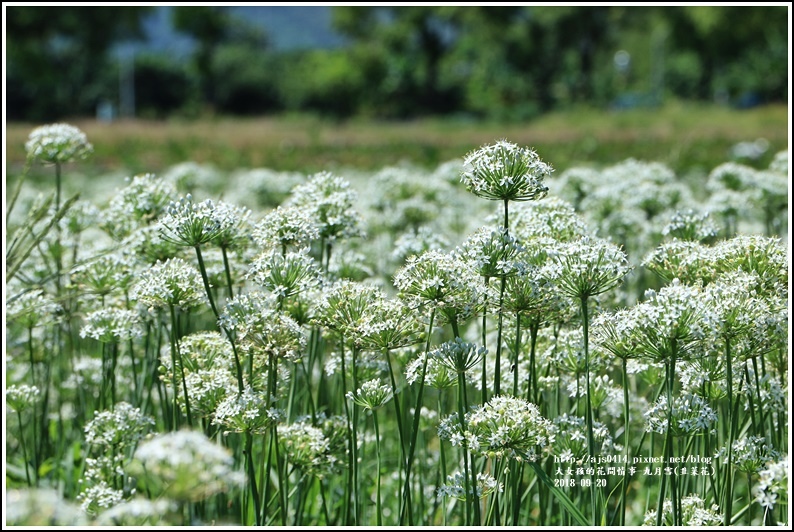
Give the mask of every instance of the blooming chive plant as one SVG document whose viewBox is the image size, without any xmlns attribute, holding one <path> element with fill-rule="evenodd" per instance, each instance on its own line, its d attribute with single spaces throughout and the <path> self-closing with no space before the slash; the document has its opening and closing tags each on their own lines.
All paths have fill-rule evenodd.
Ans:
<svg viewBox="0 0 794 532">
<path fill-rule="evenodd" d="M 630 159 L 604 168 L 568 168 L 556 179 L 538 153 L 505 140 L 486 145 L 430 171 L 405 165 L 342 175 L 246 169 L 225 176 L 209 164 L 188 163 L 134 176 L 105 198 L 102 187 L 86 187 L 80 199 L 30 195 L 23 182 L 16 203 L 30 206 L 28 214 L 9 209 L 6 284 L 6 500 L 8 524 L 91 526 L 487 526 L 788 525 L 788 335 L 789 261 L 784 239 L 788 153 L 778 153 L 767 168 L 725 164 L 709 172 L 706 186 L 696 190 L 663 163 Z M 77 128 L 48 126 L 32 133 L 27 149 L 32 160 L 60 166 L 81 160 L 92 149 Z"/>
</svg>

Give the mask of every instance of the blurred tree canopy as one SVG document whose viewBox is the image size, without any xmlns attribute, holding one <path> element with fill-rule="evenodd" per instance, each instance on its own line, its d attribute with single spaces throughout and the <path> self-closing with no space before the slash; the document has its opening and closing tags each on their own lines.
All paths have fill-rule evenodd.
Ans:
<svg viewBox="0 0 794 532">
<path fill-rule="evenodd" d="M 191 38 L 197 44 L 189 62 L 150 51 L 135 58 L 136 109 L 147 117 L 210 112 L 238 114 L 309 111 L 340 118 L 356 115 L 387 118 L 404 118 L 434 114 L 455 114 L 520 121 L 552 109 L 576 105 L 607 106 L 655 105 L 667 98 L 716 100 L 740 106 L 788 99 L 788 6 L 519 6 L 374 6 L 333 6 L 333 27 L 350 42 L 343 48 L 282 51 L 271 48 L 268 36 L 249 22 L 234 16 L 225 7 L 201 6 L 173 7 L 171 22 L 175 30 Z M 112 44 L 140 35 L 141 21 L 150 8 L 142 7 L 7 7 L 7 106 L 9 119 L 39 120 L 92 113 L 99 98 L 118 99 L 118 65 L 107 56 Z"/>
<path fill-rule="evenodd" d="M 8 6 L 6 10 L 6 106 L 8 119 L 45 120 L 77 114 L 93 114 L 97 102 L 106 91 L 108 79 L 118 79 L 118 75 L 110 76 L 110 72 L 117 72 L 108 55 L 111 46 L 119 41 L 141 37 L 141 19 L 152 7 L 102 7 Z"/>
</svg>

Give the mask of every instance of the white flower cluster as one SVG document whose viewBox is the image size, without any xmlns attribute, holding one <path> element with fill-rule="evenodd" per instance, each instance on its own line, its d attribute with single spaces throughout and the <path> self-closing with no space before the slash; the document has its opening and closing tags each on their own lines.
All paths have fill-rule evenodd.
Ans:
<svg viewBox="0 0 794 532">
<path fill-rule="evenodd" d="M 522 148 L 505 140 L 501 140 L 491 145 L 482 146 L 466 155 L 460 181 L 475 195 L 491 200 L 522 201 L 541 199 L 547 194 L 548 190 L 543 180 L 552 173 L 552 167 L 541 160 L 536 152 L 529 148 Z"/>
<path fill-rule="evenodd" d="M 383 406 L 394 396 L 390 386 L 382 383 L 380 379 L 376 378 L 365 382 L 355 392 L 349 391 L 345 394 L 347 398 L 363 408 L 369 410 L 375 410 Z"/>
<path fill-rule="evenodd" d="M 753 489 L 753 494 L 756 502 L 769 511 L 776 505 L 781 503 L 785 505 L 788 501 L 788 477 L 789 463 L 788 456 L 783 456 L 777 460 L 768 462 L 763 469 L 758 472 L 758 480 Z"/>
<path fill-rule="evenodd" d="M 190 192 L 197 188 L 210 189 L 223 185 L 221 173 L 211 165 L 198 163 L 193 161 L 187 161 L 173 165 L 166 170 L 163 175 L 164 180 L 174 185 L 178 190 L 183 191 Z"/>
<path fill-rule="evenodd" d="M 122 502 L 124 497 L 124 492 L 109 485 L 106 480 L 101 480 L 89 486 L 77 496 L 77 500 L 81 502 L 80 507 L 82 511 L 89 515 L 95 515 L 104 510 L 112 508 Z"/>
<path fill-rule="evenodd" d="M 107 307 L 89 313 L 85 317 L 85 324 L 79 332 L 81 338 L 92 338 L 104 343 L 119 342 L 142 336 L 143 330 L 139 314 L 135 311 L 111 307 Z"/>
<path fill-rule="evenodd" d="M 255 434 L 263 434 L 282 418 L 282 413 L 277 409 L 271 406 L 274 402 L 273 397 L 259 392 L 248 386 L 242 394 L 234 393 L 228 395 L 217 406 L 212 423 L 224 427 L 227 431 L 240 433 L 248 431 Z"/>
<path fill-rule="evenodd" d="M 465 415 L 466 430 L 465 435 L 461 429 L 458 415 L 454 414 L 441 422 L 438 431 L 440 437 L 449 440 L 453 446 L 465 444 L 474 454 L 490 457 L 503 458 L 511 458 L 521 461 L 533 462 L 539 460 L 543 454 L 549 450 L 554 440 L 554 431 L 552 423 L 540 415 L 538 407 L 522 399 L 508 396 L 495 396 L 487 403 Z"/>
<path fill-rule="evenodd" d="M 554 439 L 553 444 L 554 453 L 562 459 L 574 459 L 581 463 L 583 458 L 588 455 L 587 427 L 585 418 L 564 413 L 553 420 Z M 596 451 L 604 455 L 616 450 L 614 443 L 607 426 L 600 422 L 594 420 L 593 427 L 593 434 L 596 445 Z"/>
<path fill-rule="evenodd" d="M 159 435 L 140 445 L 134 454 L 135 461 L 131 467 L 136 473 L 139 468 L 147 488 L 151 490 L 152 496 L 162 496 L 179 502 L 200 501 L 218 493 L 226 492 L 241 487 L 245 481 L 245 474 L 234 469 L 234 460 L 230 452 L 223 447 L 214 443 L 201 433 L 188 430 Z"/>
<path fill-rule="evenodd" d="M 7 386 L 5 392 L 5 399 L 7 408 L 17 412 L 21 412 L 27 409 L 35 407 L 41 392 L 38 387 L 25 384 Z"/>
<path fill-rule="evenodd" d="M 622 392 L 621 388 L 615 386 L 611 378 L 607 375 L 598 375 L 591 378 L 590 385 L 591 404 L 593 409 L 596 410 L 613 402 L 622 402 Z M 569 396 L 573 398 L 586 396 L 587 387 L 586 383 L 583 378 L 580 382 L 571 381 L 568 386 Z"/>
<path fill-rule="evenodd" d="M 592 297 L 603 293 L 617 286 L 631 269 L 628 263 L 626 255 L 619 247 L 604 239 L 587 237 L 562 243 L 557 246 L 555 259 L 544 267 L 544 275 L 555 282 L 564 293 L 576 300 Z"/>
<path fill-rule="evenodd" d="M 559 197 L 551 196 L 538 201 L 518 204 L 511 212 L 511 231 L 515 233 L 520 240 L 528 240 L 540 238 L 550 238 L 560 242 L 576 240 L 589 234 L 587 226 L 583 219 L 578 215 L 572 205 Z"/>
<path fill-rule="evenodd" d="M 4 521 L 7 526 L 24 526 L 33 528 L 56 527 L 85 527 L 87 523 L 86 515 L 78 506 L 67 501 L 54 489 L 37 488 L 24 490 L 10 489 L 5 493 Z"/>
<path fill-rule="evenodd" d="M 108 207 L 101 218 L 100 227 L 116 240 L 121 240 L 140 227 L 146 226 L 152 223 L 165 212 L 169 204 L 176 198 L 176 191 L 171 184 L 159 178 L 153 174 L 148 173 L 134 176 L 126 187 L 117 193 L 111 200 Z"/>
<path fill-rule="evenodd" d="M 139 279 L 130 289 L 130 298 L 148 306 L 151 312 L 156 308 L 178 307 L 184 310 L 188 310 L 207 301 L 200 273 L 183 259 L 176 257 L 162 262 L 158 262 L 140 274 Z"/>
<path fill-rule="evenodd" d="M 714 331 L 715 319 L 710 307 L 705 302 L 702 289 L 696 286 L 688 286 L 675 279 L 671 284 L 661 288 L 658 293 L 651 290 L 646 291 L 647 300 L 630 308 L 629 312 L 623 316 L 627 322 L 623 325 L 627 334 L 636 335 L 643 355 L 658 361 L 666 360 L 672 357 L 684 357 Z"/>
<path fill-rule="evenodd" d="M 478 347 L 475 343 L 466 342 L 458 336 L 455 340 L 446 342 L 433 350 L 429 353 L 429 357 L 436 359 L 443 365 L 455 373 L 464 373 L 477 365 L 482 359 L 488 351 L 485 347 Z"/>
<path fill-rule="evenodd" d="M 402 233 L 394 243 L 391 258 L 396 261 L 402 263 L 409 257 L 415 255 L 420 255 L 427 251 L 441 251 L 449 246 L 449 242 L 445 236 L 440 232 L 428 226 L 420 226 L 419 228 Z"/>
<path fill-rule="evenodd" d="M 780 453 L 774 449 L 767 441 L 765 437 L 750 435 L 734 441 L 732 447 L 731 464 L 742 472 L 752 474 L 758 473 L 767 463 L 776 461 L 780 459 Z M 724 446 L 715 453 L 715 457 L 727 457 L 727 448 Z"/>
<path fill-rule="evenodd" d="M 117 450 L 132 447 L 142 438 L 149 433 L 154 425 L 154 419 L 143 414 L 140 409 L 125 402 L 118 402 L 112 410 L 96 412 L 93 419 L 89 421 L 85 428 L 86 444 Z"/>
<path fill-rule="evenodd" d="M 301 293 L 319 284 L 321 275 L 314 260 L 308 254 L 308 249 L 303 249 L 298 252 L 288 252 L 282 255 L 281 250 L 266 251 L 254 260 L 248 272 L 247 277 L 253 280 L 258 285 L 269 291 L 279 300 L 283 300 Z"/>
<path fill-rule="evenodd" d="M 666 434 L 669 420 L 673 435 L 680 436 L 711 431 L 718 419 L 716 411 L 700 396 L 692 394 L 686 394 L 673 398 L 672 414 L 668 406 L 667 397 L 663 395 L 643 415 L 646 421 L 646 431 Z"/>
<path fill-rule="evenodd" d="M 109 294 L 116 290 L 122 291 L 130 286 L 134 279 L 138 259 L 129 250 L 119 250 L 119 251 L 99 256 L 87 262 L 74 267 L 71 272 L 72 276 L 72 282 L 88 293 L 92 293 L 100 296 Z"/>
<path fill-rule="evenodd" d="M 25 146 L 28 158 L 41 160 L 50 163 L 64 163 L 85 158 L 93 152 L 93 147 L 87 140 L 86 134 L 78 128 L 69 124 L 61 123 L 39 126 L 31 132 Z"/>
<path fill-rule="evenodd" d="M 302 249 L 308 246 L 320 236 L 319 226 L 306 209 L 296 206 L 279 206 L 267 214 L 254 227 L 252 231 L 252 237 L 255 243 L 266 250 L 275 249 L 285 254 L 289 251 Z"/>
<path fill-rule="evenodd" d="M 472 267 L 454 255 L 435 251 L 428 251 L 417 257 L 410 257 L 404 266 L 394 274 L 394 285 L 400 292 L 400 297 L 404 298 L 413 309 L 424 306 L 437 310 L 447 320 L 461 323 L 476 313 L 481 303 L 483 289 L 481 281 Z"/>
<path fill-rule="evenodd" d="M 321 172 L 310 177 L 307 183 L 296 186 L 292 192 L 292 196 L 286 204 L 305 210 L 319 229 L 320 236 L 327 243 L 365 235 L 362 228 L 363 220 L 354 207 L 357 201 L 357 195 L 350 187 L 349 181 L 328 172 Z"/>
<path fill-rule="evenodd" d="M 322 429 L 314 426 L 305 420 L 286 425 L 278 425 L 278 435 L 279 443 L 284 450 L 286 460 L 298 468 L 303 472 L 321 477 L 332 469 L 337 459 L 331 452 L 331 444 Z"/>
<path fill-rule="evenodd" d="M 39 289 L 26 291 L 11 297 L 6 300 L 6 318 L 9 323 L 14 322 L 25 328 L 31 328 L 53 322 L 57 320 L 58 316 L 62 311 L 61 305 L 55 302 L 50 295 Z"/>
<path fill-rule="evenodd" d="M 229 232 L 241 222 L 240 214 L 233 206 L 223 203 L 221 207 L 217 208 L 215 203 L 209 199 L 197 204 L 193 202 L 192 195 L 188 194 L 177 202 L 172 201 L 166 210 L 165 215 L 159 219 L 161 234 L 165 240 L 181 246 L 196 247 L 226 236 L 228 240 Z"/>
<path fill-rule="evenodd" d="M 718 227 L 712 221 L 708 212 L 700 214 L 691 209 L 680 211 L 676 211 L 674 215 L 670 218 L 670 222 L 662 228 L 662 235 L 671 237 L 687 241 L 692 241 L 705 242 L 714 239 L 718 233 Z"/>
<path fill-rule="evenodd" d="M 515 261 L 516 257 L 523 249 L 514 236 L 500 228 L 486 226 L 475 231 L 454 253 L 470 266 L 481 276 L 487 279 L 505 277 L 518 273 Z"/>
<path fill-rule="evenodd" d="M 425 368 L 424 379 L 424 384 L 440 390 L 457 385 L 457 373 L 444 364 L 436 357 L 427 357 L 427 363 Z M 423 351 L 418 356 L 406 364 L 405 372 L 406 378 L 406 382 L 411 385 L 418 381 L 421 376 L 422 367 L 427 356 Z"/>
<path fill-rule="evenodd" d="M 385 350 L 392 350 L 412 345 L 421 341 L 423 333 L 423 326 L 419 322 L 415 313 L 400 300 L 387 298 L 384 297 L 375 297 L 365 309 L 364 313 L 352 331 L 352 337 L 362 349 L 381 352 Z"/>
<path fill-rule="evenodd" d="M 438 497 L 449 497 L 464 501 L 466 500 L 466 480 L 464 472 L 457 471 L 448 476 L 445 484 L 439 487 L 437 493 Z M 476 477 L 476 486 L 469 486 L 470 493 L 480 499 L 496 491 L 500 494 L 503 490 L 503 485 L 497 482 L 493 476 L 487 473 L 478 473 Z"/>
<path fill-rule="evenodd" d="M 233 351 L 230 342 L 218 332 L 201 332 L 191 334 L 180 339 L 180 356 L 177 360 L 178 371 L 180 365 L 182 370 L 192 413 L 207 417 L 213 415 L 217 406 L 226 396 L 237 392 L 237 384 L 234 372 Z M 170 346 L 165 345 L 162 350 L 160 359 L 162 376 L 167 384 L 174 383 Z M 176 399 L 184 409 L 184 394 L 177 389 Z M 181 384 L 181 377 L 176 381 Z"/>
<path fill-rule="evenodd" d="M 681 508 L 681 521 L 684 526 L 695 527 L 707 527 L 719 526 L 723 524 L 723 516 L 719 513 L 719 506 L 715 504 L 709 509 L 704 508 L 705 502 L 698 496 L 693 494 L 683 497 L 680 502 Z M 662 515 L 662 526 L 674 526 L 673 516 L 674 516 L 672 504 L 669 499 L 665 499 L 663 504 Z M 650 510 L 645 516 L 643 526 L 656 526 L 657 522 L 657 510 Z"/>
<path fill-rule="evenodd" d="M 177 510 L 177 505 L 171 500 L 161 500 L 153 501 L 141 498 L 136 498 L 115 505 L 111 508 L 101 512 L 96 519 L 96 524 L 100 526 L 124 526 L 128 527 L 149 526 L 167 526 L 177 524 L 169 521 L 168 516 Z"/>
</svg>

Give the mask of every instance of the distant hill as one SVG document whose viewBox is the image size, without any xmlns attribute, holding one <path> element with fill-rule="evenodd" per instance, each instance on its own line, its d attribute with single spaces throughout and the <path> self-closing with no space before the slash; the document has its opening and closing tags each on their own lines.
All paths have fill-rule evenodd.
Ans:
<svg viewBox="0 0 794 532">
<path fill-rule="evenodd" d="M 226 8 L 235 15 L 264 30 L 268 37 L 272 48 L 276 50 L 285 50 L 315 48 L 333 48 L 345 45 L 345 38 L 334 31 L 331 24 L 332 14 L 330 6 L 230 6 Z M 119 50 L 166 52 L 176 57 L 187 57 L 192 51 L 195 45 L 192 39 L 176 32 L 171 25 L 171 6 L 160 6 L 142 22 L 146 38 L 144 42 L 128 43 L 118 46 Z"/>
</svg>

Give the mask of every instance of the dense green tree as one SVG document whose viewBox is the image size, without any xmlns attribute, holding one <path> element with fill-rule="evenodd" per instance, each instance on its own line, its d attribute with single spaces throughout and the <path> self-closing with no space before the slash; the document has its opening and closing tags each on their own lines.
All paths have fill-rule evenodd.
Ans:
<svg viewBox="0 0 794 532">
<path fill-rule="evenodd" d="M 9 119 L 50 120 L 82 114 L 92 114 L 99 99 L 116 93 L 117 83 L 109 87 L 104 83 L 109 77 L 100 73 L 112 69 L 108 54 L 112 44 L 141 36 L 141 20 L 151 7 L 113 7 L 7 6 L 6 11 L 7 109 Z"/>
</svg>

